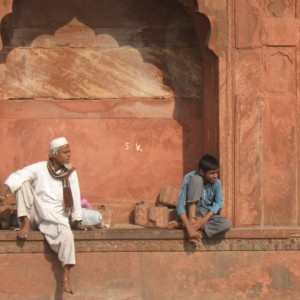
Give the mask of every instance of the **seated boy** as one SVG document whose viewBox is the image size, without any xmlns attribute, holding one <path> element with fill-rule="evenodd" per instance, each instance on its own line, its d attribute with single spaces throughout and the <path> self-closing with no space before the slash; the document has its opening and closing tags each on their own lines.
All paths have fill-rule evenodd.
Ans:
<svg viewBox="0 0 300 300">
<path fill-rule="evenodd" d="M 218 178 L 219 168 L 219 163 L 215 158 L 207 154 L 200 159 L 199 166 L 199 171 L 194 171 L 187 174 L 184 177 L 177 205 L 177 213 L 180 217 L 180 221 L 171 221 L 169 224 L 169 229 L 186 227 L 190 242 L 198 242 L 200 238 L 199 229 L 203 230 L 209 238 L 218 233 L 224 232 L 229 230 L 231 226 L 227 219 L 219 215 L 220 210 L 223 205 L 223 199 L 221 187 L 221 182 Z"/>
</svg>

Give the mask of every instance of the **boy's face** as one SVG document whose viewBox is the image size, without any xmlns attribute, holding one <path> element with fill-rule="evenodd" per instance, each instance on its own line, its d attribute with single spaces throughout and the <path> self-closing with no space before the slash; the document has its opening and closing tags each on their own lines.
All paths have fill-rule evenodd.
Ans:
<svg viewBox="0 0 300 300">
<path fill-rule="evenodd" d="M 200 170 L 200 173 L 204 180 L 204 183 L 214 183 L 218 177 L 219 173 L 219 169 L 215 169 L 217 170 L 212 170 L 205 172 L 202 170 Z"/>
</svg>

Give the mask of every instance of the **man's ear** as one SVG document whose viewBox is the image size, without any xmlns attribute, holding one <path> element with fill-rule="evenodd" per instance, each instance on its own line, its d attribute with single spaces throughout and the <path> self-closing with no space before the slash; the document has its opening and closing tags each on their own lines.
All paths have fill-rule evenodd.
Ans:
<svg viewBox="0 0 300 300">
<path fill-rule="evenodd" d="M 201 169 L 200 168 L 199 172 L 201 176 L 204 176 L 205 174 L 205 172 Z"/>
</svg>

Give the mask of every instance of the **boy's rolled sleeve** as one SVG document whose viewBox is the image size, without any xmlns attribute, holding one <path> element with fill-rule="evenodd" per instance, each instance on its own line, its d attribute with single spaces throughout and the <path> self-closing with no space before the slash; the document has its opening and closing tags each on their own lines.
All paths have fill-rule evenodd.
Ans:
<svg viewBox="0 0 300 300">
<path fill-rule="evenodd" d="M 176 208 L 177 214 L 179 215 L 186 214 L 186 192 L 185 190 L 181 190 L 179 196 L 178 202 Z"/>
<path fill-rule="evenodd" d="M 190 180 L 187 187 L 187 202 L 190 203 L 201 201 L 200 200 L 203 194 L 203 190 L 204 186 L 203 183 L 203 179 L 202 177 L 198 175 L 199 176 L 193 176 Z"/>
<path fill-rule="evenodd" d="M 215 184 L 214 190 L 215 196 L 215 200 L 213 204 L 209 209 L 215 214 L 217 214 L 219 212 L 223 205 L 223 200 L 222 191 L 221 182 L 219 179 Z"/>
<path fill-rule="evenodd" d="M 187 200 L 187 192 L 188 184 L 190 180 L 196 173 L 197 172 L 193 171 L 185 175 L 183 181 L 180 191 L 179 196 L 177 203 L 176 210 L 178 215 L 187 214 L 186 208 Z"/>
</svg>

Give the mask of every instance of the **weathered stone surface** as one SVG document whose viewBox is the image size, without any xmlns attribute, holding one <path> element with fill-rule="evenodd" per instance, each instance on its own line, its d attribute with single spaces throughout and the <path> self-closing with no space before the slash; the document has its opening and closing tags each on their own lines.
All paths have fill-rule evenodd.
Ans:
<svg viewBox="0 0 300 300">
<path fill-rule="evenodd" d="M 186 122 L 182 125 L 173 120 L 146 119 L 84 120 L 57 120 L 44 119 L 40 120 L 1 120 L 0 135 L 7 145 L 0 149 L 0 157 L 8 157 L 13 149 L 14 156 L 2 162 L 0 178 L 2 182 L 11 172 L 36 161 L 47 159 L 48 147 L 48 141 L 54 136 L 66 135 L 71 145 L 73 155 L 72 160 L 78 171 L 82 193 L 90 202 L 112 206 L 116 212 L 116 216 L 122 217 L 121 222 L 126 222 L 133 208 L 133 204 L 138 201 L 144 200 L 155 203 L 162 187 L 168 184 L 179 188 L 183 174 L 183 168 L 190 170 L 196 168 L 200 155 L 198 141 L 194 141 L 194 134 L 189 136 L 191 132 L 199 132 L 199 126 L 193 120 Z M 33 133 L 39 137 L 39 141 L 30 142 Z M 189 148 L 184 147 L 185 143 L 189 143 Z"/>
<path fill-rule="evenodd" d="M 171 231 L 160 229 L 128 229 L 128 235 L 121 229 L 90 232 L 75 232 L 77 255 L 77 266 L 71 270 L 74 293 L 71 299 L 125 299 L 129 297 L 135 299 L 179 299 L 183 297 L 190 299 L 199 299 L 199 294 L 204 293 L 211 299 L 228 299 L 235 300 L 242 294 L 249 299 L 283 299 L 293 300 L 299 298 L 299 268 L 300 264 L 298 252 L 300 248 L 299 238 L 288 238 L 288 234 L 294 230 L 286 230 L 284 236 L 282 229 L 279 234 L 273 229 L 265 231 L 261 230 L 249 230 L 241 229 L 228 232 L 229 239 L 202 240 L 196 247 L 182 239 L 182 230 L 176 230 Z M 0 244 L 1 258 L 0 270 L 7 280 L 0 282 L 0 298 L 23 299 L 41 298 L 54 299 L 65 299 L 68 295 L 63 295 L 60 287 L 61 273 L 60 265 L 54 253 L 49 252 L 49 246 L 43 250 L 44 241 L 41 232 L 31 232 L 31 238 L 17 249 L 15 240 L 3 242 L 2 235 Z M 15 232 L 4 232 L 5 238 L 10 239 L 15 238 Z M 149 239 L 152 233 L 152 239 L 146 240 L 135 239 L 133 234 L 143 239 L 146 233 Z M 170 278 L 179 285 L 170 285 Z M 98 239 L 91 240 L 92 235 L 99 235 Z M 169 239 L 163 238 L 166 232 L 170 234 Z M 190 272 L 186 278 L 186 269 Z M 114 235 L 116 239 L 108 240 Z M 219 284 L 215 286 L 216 277 Z M 160 294 L 163 287 L 164 293 Z"/>
<path fill-rule="evenodd" d="M 237 103 L 237 112 L 236 134 L 238 142 L 237 145 L 237 156 L 239 162 L 236 175 L 236 182 L 237 200 L 235 209 L 236 213 L 236 226 L 240 226 L 262 224 L 262 217 L 261 204 L 263 200 L 263 192 L 262 188 L 263 180 L 263 161 L 262 157 L 263 143 L 263 125 L 264 105 L 261 98 L 243 98 L 239 97 Z"/>
<path fill-rule="evenodd" d="M 123 232 L 97 233 L 100 238 L 93 241 L 91 234 L 76 236 L 77 266 L 72 273 L 76 289 L 72 299 L 115 299 L 197 299 L 204 294 L 209 299 L 251 299 L 294 300 L 299 298 L 299 232 L 292 238 L 284 227 L 298 224 L 300 208 L 297 198 L 299 165 L 297 154 L 299 135 L 298 84 L 298 38 L 294 19 L 299 17 L 299 0 L 206 1 L 187 1 L 196 16 L 188 20 L 178 1 L 94 0 L 30 1 L 1 1 L 1 13 L 10 11 L 9 6 L 13 3 L 13 12 L 1 21 L 1 37 L 5 47 L 1 51 L 2 79 L 11 83 L 2 88 L 0 138 L 5 142 L 0 151 L 2 161 L 0 179 L 19 166 L 45 158 L 48 139 L 57 134 L 66 134 L 71 142 L 75 167 L 84 175 L 82 188 L 93 204 L 104 204 L 113 209 L 117 220 L 128 221 L 135 202 L 143 200 L 153 204 L 163 184 L 179 186 L 184 172 L 194 170 L 203 151 L 209 150 L 221 158 L 221 172 L 225 190 L 231 193 L 225 200 L 227 211 L 235 225 L 248 227 L 249 231 L 238 230 L 229 232 L 225 239 L 203 240 L 194 248 L 185 239 L 182 231 L 147 232 L 131 233 L 127 236 Z M 1 273 L 8 277 L 0 283 L 0 297 L 12 299 L 62 299 L 59 279 L 60 269 L 55 257 L 45 245 L 41 235 L 22 246 L 2 235 L 8 242 L 1 241 Z M 100 92 L 96 76 L 90 76 L 89 70 L 106 74 L 106 81 Z M 191 19 L 201 41 L 195 41 Z M 270 233 L 259 229 L 268 226 L 277 226 Z M 200 23 L 194 8 L 205 14 Z M 116 59 L 119 68 L 109 69 Z M 208 25 L 205 31 L 201 36 L 202 25 Z M 37 100 L 10 101 L 18 98 Z M 118 190 L 111 182 L 120 182 Z M 202 47 L 208 44 L 213 53 Z M 52 83 L 50 75 L 59 82 Z M 150 81 L 151 86 L 139 84 Z"/>
<path fill-rule="evenodd" d="M 186 15 L 182 13 L 182 9 L 177 1 L 167 0 L 162 2 L 159 0 L 146 0 L 142 3 L 135 0 L 104 0 L 100 1 L 96 0 L 53 0 L 50 2 L 35 0 L 28 0 L 26 1 L 14 1 L 13 6 L 13 21 L 16 27 L 22 27 L 26 26 L 33 27 L 44 27 L 51 24 L 53 28 L 59 28 L 66 24 L 75 16 L 82 22 L 87 24 L 92 27 L 136 27 L 141 24 L 145 27 L 164 27 L 168 26 L 173 27 L 182 27 L 191 26 Z"/>
<path fill-rule="evenodd" d="M 1 1 L 0 4 L 0 22 L 2 18 L 11 12 L 12 8 L 13 0 L 7 0 L 5 1 Z M 1 46 L 0 48 L 1 50 Z"/>
<path fill-rule="evenodd" d="M 163 80 L 160 70 L 153 65 L 144 63 L 140 53 L 136 49 L 130 48 L 125 49 L 95 50 L 74 50 L 67 49 L 61 50 L 50 50 L 34 49 L 30 50 L 22 49 L 15 50 L 11 52 L 7 59 L 6 64 L 1 66 L 0 71 L 0 80 L 1 84 L 0 95 L 1 99 L 24 99 L 29 98 L 74 99 L 129 98 L 170 98 L 173 94 L 171 89 L 163 84 Z"/>
<path fill-rule="evenodd" d="M 295 163 L 297 155 L 296 148 L 296 100 L 287 98 L 270 98 L 265 101 L 265 117 L 264 128 L 263 138 L 264 140 L 264 169 L 263 174 L 264 182 L 263 186 L 264 196 L 263 208 L 264 212 L 264 224 L 269 225 L 296 224 L 297 220 L 296 209 L 296 167 Z"/>
<path fill-rule="evenodd" d="M 235 1 L 236 9 L 236 22 L 237 20 L 236 29 L 236 48 L 253 48 L 261 46 L 261 31 L 263 12 L 263 0 L 256 0 L 252 1 L 242 0 L 240 1 Z"/>
<path fill-rule="evenodd" d="M 128 46 L 129 45 L 136 48 L 147 47 L 173 47 L 177 48 L 184 47 L 189 47 L 193 48 L 197 47 L 197 40 L 193 29 L 189 27 L 183 27 L 167 28 L 164 30 L 153 28 L 136 27 L 130 28 L 91 28 L 74 18 L 74 19 L 54 33 L 52 28 L 15 28 L 7 44 L 7 48 L 24 47 L 43 47 L 47 46 L 58 47 L 68 46 L 72 48 L 77 47 L 88 48 L 86 47 L 103 48 L 111 48 Z"/>
<path fill-rule="evenodd" d="M 225 24 L 227 19 L 227 13 L 226 9 L 227 5 L 227 0 L 219 0 L 218 2 L 214 2 L 207 0 L 202 1 L 198 0 L 197 1 L 199 11 L 205 15 L 209 20 L 210 25 L 212 29 L 210 32 L 209 37 L 208 46 L 216 55 L 221 57 L 225 56 L 226 50 L 226 46 L 228 42 L 228 30 L 227 26 L 220 26 L 220 24 Z M 196 3 L 192 1 L 193 5 Z"/>
<path fill-rule="evenodd" d="M 26 100 L 0 101 L 0 117 L 4 119 L 93 119 L 112 119 L 132 118 L 141 119 L 145 118 L 156 119 L 175 119 L 183 121 L 188 119 L 195 120 L 200 117 L 200 106 L 201 102 L 197 99 L 146 99 L 125 99 L 121 101 L 118 99 L 102 99 L 90 101 L 82 100 L 63 100 L 57 101 L 40 99 L 38 100 Z"/>
<path fill-rule="evenodd" d="M 263 52 L 264 64 L 263 84 L 262 89 L 263 92 L 271 94 L 286 94 L 295 95 L 296 91 L 296 48 L 292 47 L 266 47 Z"/>
<path fill-rule="evenodd" d="M 284 45 L 296 45 L 298 42 L 297 33 L 298 27 L 298 23 L 297 19 L 293 18 L 284 18 L 286 19 L 278 18 L 266 18 L 261 22 L 263 22 L 262 31 L 262 44 L 271 46 L 273 45 L 277 46 Z"/>
<path fill-rule="evenodd" d="M 196 245 L 188 241 L 186 232 L 183 230 L 172 230 L 157 228 L 145 228 L 141 226 L 129 224 L 115 223 L 108 229 L 102 229 L 94 231 L 81 231 L 73 230 L 77 251 L 82 252 L 110 251 L 111 252 L 138 252 L 153 251 L 157 250 L 162 251 L 176 251 L 180 252 L 187 251 L 242 251 L 246 250 L 259 251 L 276 251 L 281 250 L 292 251 L 300 249 L 300 235 L 299 228 L 295 227 L 286 228 L 276 227 L 269 227 L 263 230 L 261 226 L 248 228 L 234 228 L 225 234 L 216 235 L 213 239 L 207 239 L 204 233 L 200 232 L 201 240 Z M 1 253 L 30 253 L 51 252 L 51 251 L 43 235 L 40 231 L 36 230 L 30 231 L 27 241 L 21 241 L 16 238 L 16 232 L 9 230 L 0 230 Z"/>
<path fill-rule="evenodd" d="M 1 84 L 0 99 L 18 99 L 39 98 L 60 99 L 147 98 L 200 97 L 201 73 L 200 56 L 198 52 L 195 32 L 190 22 L 181 10 L 179 4 L 173 1 L 166 1 L 163 5 L 158 1 L 145 1 L 141 12 L 141 5 L 131 0 L 123 2 L 89 0 L 89 8 L 80 1 L 63 1 L 41 2 L 32 0 L 24 2 L 14 2 L 13 11 L 2 20 L 2 29 L 5 47 L 1 52 L 0 82 Z M 143 17 L 145 7 L 149 7 L 153 13 Z M 155 7 L 159 7 L 159 13 L 154 13 Z M 167 12 L 172 9 L 172 16 Z M 107 9 L 112 11 L 107 15 Z M 113 11 L 115 16 L 110 15 Z"/>
<path fill-rule="evenodd" d="M 192 256 L 185 253 L 163 253 L 159 252 L 145 253 L 86 253 L 78 254 L 77 265 L 71 272 L 74 292 L 72 299 L 177 299 L 188 297 L 188 299 L 199 299 L 199 295 L 204 293 L 208 299 L 221 300 L 226 294 L 226 299 L 234 300 L 242 296 L 246 299 L 281 299 L 294 300 L 299 297 L 299 255 L 295 252 L 279 253 L 255 252 L 255 256 L 247 251 L 242 251 L 237 258 L 236 252 L 219 253 L 211 252 L 194 253 Z M 43 254 L 35 254 L 33 260 L 29 255 L 20 254 L 18 255 L 2 255 L 1 271 L 6 273 L 7 278 L 22 278 L 22 280 L 12 280 L 1 281 L 1 297 L 8 297 L 12 299 L 31 299 L 35 297 L 50 299 L 71 299 L 71 296 L 61 295 L 59 265 L 52 254 L 46 254 L 47 262 Z M 22 265 L 22 268 L 10 268 L 13 258 L 15 265 Z M 294 260 L 294 265 L 288 265 L 286 260 Z M 37 272 L 27 273 L 29 267 Z M 179 285 L 170 284 L 170 278 Z M 235 287 L 239 281 L 239 290 Z M 106 273 L 102 270 L 111 270 Z M 185 274 L 188 268 L 189 273 Z"/>
<path fill-rule="evenodd" d="M 241 96 L 248 96 L 255 97 L 260 96 L 261 90 L 261 83 L 263 71 L 262 61 L 262 54 L 263 54 L 261 49 L 250 49 L 245 50 L 237 50 L 235 53 L 235 89 L 236 95 Z"/>
<path fill-rule="evenodd" d="M 56 135 L 67 135 L 71 143 L 80 141 L 82 145 L 78 153 L 74 148 L 74 163 L 80 173 L 80 168 L 91 168 L 87 177 L 81 180 L 82 192 L 95 207 L 101 203 L 114 210 L 114 219 L 125 222 L 131 221 L 134 202 L 142 200 L 155 203 L 162 185 L 179 185 L 185 170 L 195 169 L 200 156 L 202 144 L 200 138 L 195 139 L 192 133 L 201 134 L 201 98 L 202 64 L 194 29 L 181 7 L 176 1 L 144 1 L 143 5 L 134 0 L 118 1 L 102 1 L 90 0 L 84 3 L 78 0 L 42 2 L 33 1 L 14 1 L 12 12 L 3 18 L 1 24 L 4 47 L 1 51 L 0 80 L 0 94 L 1 102 L 0 116 L 2 120 L 11 120 L 1 122 L 1 135 L 13 149 L 29 147 L 28 140 L 34 136 L 40 136 L 31 144 L 44 143 L 39 154 L 16 155 L 0 174 L 2 180 L 12 171 L 34 161 L 46 158 L 48 140 Z M 129 125 L 134 119 L 142 121 L 135 129 Z M 152 133 L 147 131 L 156 121 L 160 123 Z M 164 130 L 169 136 L 163 141 L 159 137 Z M 86 163 L 83 153 L 88 153 L 90 163 Z M 175 124 L 174 131 L 169 126 L 168 120 Z M 156 143 L 160 144 L 158 152 L 154 151 Z M 162 155 L 162 149 L 167 150 L 166 156 Z M 153 184 L 157 179 L 157 186 L 153 189 Z M 174 143 L 177 134 L 180 140 Z M 123 142 L 117 140 L 127 136 Z M 163 161 L 156 161 L 159 155 Z M 92 182 L 84 184 L 85 179 Z M 116 173 L 111 177 L 111 170 Z M 136 131 L 139 127 L 139 138 Z M 155 173 L 153 178 L 151 168 Z M 173 151 L 179 152 L 174 156 Z"/>
<path fill-rule="evenodd" d="M 295 6 L 298 1 L 294 0 L 284 1 L 286 0 L 278 0 L 274 1 L 272 0 L 268 0 L 266 1 L 265 2 L 265 7 L 267 14 L 268 17 L 278 18 L 295 17 Z"/>
</svg>

